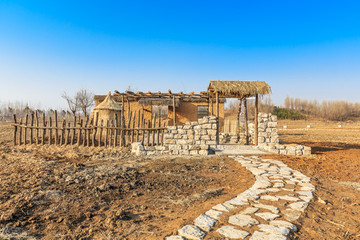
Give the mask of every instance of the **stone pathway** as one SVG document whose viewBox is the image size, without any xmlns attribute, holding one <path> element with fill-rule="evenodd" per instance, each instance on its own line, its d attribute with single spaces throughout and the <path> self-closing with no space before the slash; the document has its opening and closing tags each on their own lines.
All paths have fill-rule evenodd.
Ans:
<svg viewBox="0 0 360 240">
<path fill-rule="evenodd" d="M 256 180 L 253 186 L 236 197 L 218 205 L 214 206 L 209 210 L 195 219 L 193 225 L 187 225 L 178 230 L 178 235 L 165 237 L 166 240 L 204 239 L 210 231 L 215 231 L 218 235 L 228 239 L 271 240 L 283 240 L 288 239 L 289 234 L 297 230 L 297 226 L 292 223 L 299 219 L 313 197 L 313 192 L 316 188 L 310 182 L 310 178 L 299 172 L 288 167 L 287 165 L 280 161 L 268 159 L 262 159 L 257 156 L 234 156 L 234 160 L 240 163 L 255 175 Z"/>
</svg>

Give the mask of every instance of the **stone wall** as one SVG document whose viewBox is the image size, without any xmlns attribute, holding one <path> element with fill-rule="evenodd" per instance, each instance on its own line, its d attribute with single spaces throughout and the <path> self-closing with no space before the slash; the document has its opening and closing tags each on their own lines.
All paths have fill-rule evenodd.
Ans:
<svg viewBox="0 0 360 240">
<path fill-rule="evenodd" d="M 216 140 L 217 130 L 217 118 L 213 116 L 207 116 L 197 121 L 189 122 L 182 126 L 170 126 L 165 130 L 164 137 L 164 146 L 142 146 L 141 143 L 134 143 L 132 146 L 132 152 L 138 155 L 156 155 L 160 154 L 181 155 L 207 155 L 211 152 L 211 148 L 215 148 L 217 144 Z"/>
<path fill-rule="evenodd" d="M 283 155 L 302 156 L 311 156 L 311 147 L 301 145 L 293 144 L 280 144 L 280 140 L 278 135 L 277 122 L 277 116 L 275 115 L 263 113 L 259 113 L 258 120 L 259 123 L 258 128 L 258 145 L 260 150 Z M 253 133 L 253 131 L 250 132 Z"/>
</svg>

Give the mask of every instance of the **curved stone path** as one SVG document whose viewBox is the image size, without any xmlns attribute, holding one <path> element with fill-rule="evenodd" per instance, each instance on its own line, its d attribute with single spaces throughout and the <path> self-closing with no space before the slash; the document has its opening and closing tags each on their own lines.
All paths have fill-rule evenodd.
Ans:
<svg viewBox="0 0 360 240">
<path fill-rule="evenodd" d="M 299 172 L 288 167 L 287 165 L 280 161 L 269 159 L 262 159 L 257 156 L 233 156 L 234 160 L 240 163 L 255 175 L 256 180 L 253 186 L 236 197 L 230 200 L 212 207 L 211 209 L 196 218 L 193 225 L 187 225 L 178 230 L 178 235 L 170 236 L 164 239 L 169 240 L 201 239 L 205 238 L 208 232 L 213 231 L 227 239 L 276 240 L 288 239 L 288 235 L 292 232 L 297 231 L 297 227 L 293 224 L 301 215 L 307 207 L 313 196 L 313 192 L 316 188 L 310 182 L 310 178 Z"/>
</svg>

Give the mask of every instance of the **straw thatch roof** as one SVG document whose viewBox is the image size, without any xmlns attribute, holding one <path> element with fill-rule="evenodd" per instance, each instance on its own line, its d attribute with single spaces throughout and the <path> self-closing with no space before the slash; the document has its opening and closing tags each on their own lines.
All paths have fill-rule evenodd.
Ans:
<svg viewBox="0 0 360 240">
<path fill-rule="evenodd" d="M 225 97 L 248 97 L 255 96 L 256 94 L 265 95 L 263 94 L 268 94 L 272 91 L 270 87 L 266 82 L 262 81 L 230 81 L 214 80 L 210 80 L 210 85 L 209 83 L 208 91 L 211 93 L 219 92 L 219 95 Z"/>
<path fill-rule="evenodd" d="M 154 105 L 165 106 L 172 106 L 173 104 L 172 99 L 166 98 L 168 99 L 160 98 L 142 98 L 137 102 L 142 106 L 150 106 Z M 178 107 L 180 106 L 180 99 L 175 99 L 175 106 Z"/>
<path fill-rule="evenodd" d="M 122 106 L 115 102 L 111 95 L 111 92 L 109 92 L 107 96 L 105 98 L 100 104 L 93 108 L 93 110 L 109 110 L 120 111 L 122 110 Z"/>
</svg>

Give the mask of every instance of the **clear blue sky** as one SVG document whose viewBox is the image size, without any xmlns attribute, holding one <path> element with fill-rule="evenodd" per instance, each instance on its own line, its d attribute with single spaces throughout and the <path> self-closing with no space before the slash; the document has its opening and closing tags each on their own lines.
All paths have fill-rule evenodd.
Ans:
<svg viewBox="0 0 360 240">
<path fill-rule="evenodd" d="M 296 97 L 336 100 L 360 101 L 360 1 L 224 1 L 133 1 L 52 1 L 0 0 L 0 102 L 20 100 L 45 107 L 66 107 L 61 95 L 64 90 L 73 95 L 79 88 L 86 88 L 97 94 L 105 94 L 110 90 L 124 91 L 128 86 L 140 91 L 173 91 L 197 92 L 206 90 L 209 80 L 264 80 L 272 86 L 272 99 L 280 105 L 287 94 Z"/>
</svg>

